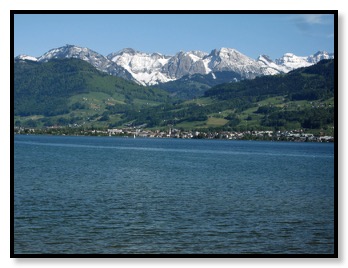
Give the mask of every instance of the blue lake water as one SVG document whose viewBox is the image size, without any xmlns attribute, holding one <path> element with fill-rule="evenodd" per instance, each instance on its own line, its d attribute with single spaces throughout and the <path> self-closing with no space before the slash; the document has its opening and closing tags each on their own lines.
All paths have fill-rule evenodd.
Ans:
<svg viewBox="0 0 348 268">
<path fill-rule="evenodd" d="M 309 143 L 157 139 L 139 139 L 106 137 L 28 136 L 16 135 L 14 141 L 14 253 L 104 254 L 161 253 L 192 254 L 241 254 L 245 253 L 290 254 L 334 254 L 334 145 L 330 143 Z"/>
</svg>

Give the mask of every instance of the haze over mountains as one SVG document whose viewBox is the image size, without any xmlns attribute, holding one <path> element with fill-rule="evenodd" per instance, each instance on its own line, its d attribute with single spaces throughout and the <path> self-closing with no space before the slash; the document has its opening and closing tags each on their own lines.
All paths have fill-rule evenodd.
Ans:
<svg viewBox="0 0 348 268">
<path fill-rule="evenodd" d="M 323 51 L 319 51 L 313 55 L 305 56 L 297 56 L 291 53 L 287 53 L 277 59 L 273 60 L 269 57 L 265 55 L 260 55 L 257 59 L 253 59 L 241 53 L 235 49 L 227 48 L 214 49 L 210 53 L 199 51 L 178 52 L 173 56 L 164 55 L 159 53 L 154 53 L 150 54 L 142 52 L 129 48 L 104 56 L 88 48 L 79 47 L 74 45 L 67 45 L 59 48 L 51 49 L 40 57 L 36 57 L 25 55 L 19 55 L 14 59 L 21 60 L 26 60 L 42 62 L 46 62 L 53 59 L 76 58 L 86 61 L 99 70 L 109 74 L 129 80 L 145 86 L 175 81 L 188 75 L 204 75 L 209 74 L 214 78 L 214 72 L 233 72 L 235 80 L 235 74 L 239 74 L 241 79 L 251 79 L 259 76 L 286 73 L 292 70 L 302 67 L 307 67 L 317 63 L 322 59 L 334 59 L 334 54 Z"/>
</svg>

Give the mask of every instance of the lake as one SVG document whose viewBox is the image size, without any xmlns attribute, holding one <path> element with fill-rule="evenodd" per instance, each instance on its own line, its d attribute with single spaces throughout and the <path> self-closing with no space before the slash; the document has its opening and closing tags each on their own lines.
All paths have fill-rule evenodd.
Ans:
<svg viewBox="0 0 348 268">
<path fill-rule="evenodd" d="M 309 143 L 199 140 L 93 137 L 14 135 L 14 254 L 21 254 L 220 254 L 334 254 L 334 143 Z"/>
</svg>

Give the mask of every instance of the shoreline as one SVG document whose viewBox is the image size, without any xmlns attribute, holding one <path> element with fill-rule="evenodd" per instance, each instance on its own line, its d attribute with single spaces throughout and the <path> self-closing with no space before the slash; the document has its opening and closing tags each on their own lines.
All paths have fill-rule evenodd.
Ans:
<svg viewBox="0 0 348 268">
<path fill-rule="evenodd" d="M 102 137 L 139 138 L 162 139 L 166 139 L 170 138 L 177 139 L 194 139 L 217 140 L 243 140 L 256 141 L 305 142 L 317 142 L 321 143 L 326 142 L 334 143 L 336 139 L 332 136 L 320 136 L 296 130 L 288 131 L 279 131 L 275 132 L 271 131 L 245 131 L 241 132 L 231 131 L 210 132 L 194 131 L 179 131 L 175 130 L 164 131 L 156 130 L 122 129 L 94 130 L 74 129 L 68 129 L 70 130 L 58 128 L 54 129 L 15 129 L 12 135 L 37 135 L 60 136 L 81 136 Z"/>
</svg>

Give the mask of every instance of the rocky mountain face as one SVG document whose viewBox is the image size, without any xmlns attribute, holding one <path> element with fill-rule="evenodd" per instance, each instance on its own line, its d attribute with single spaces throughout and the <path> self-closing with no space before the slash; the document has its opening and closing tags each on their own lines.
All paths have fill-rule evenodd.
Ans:
<svg viewBox="0 0 348 268">
<path fill-rule="evenodd" d="M 280 58 L 273 61 L 270 57 L 263 55 L 259 56 L 256 60 L 245 55 L 234 49 L 228 48 L 215 49 L 208 53 L 200 51 L 179 52 L 173 56 L 163 55 L 159 53 L 154 53 L 150 54 L 127 48 L 115 53 L 111 53 L 106 57 L 92 50 L 72 45 L 65 46 L 51 50 L 37 58 L 25 55 L 20 55 L 15 58 L 18 60 L 27 60 L 45 62 L 53 59 L 70 58 L 79 58 L 89 63 L 101 71 L 136 82 L 142 85 L 154 85 L 179 79 L 186 75 L 203 74 L 225 71 L 237 73 L 243 78 L 248 79 L 252 79 L 258 76 L 286 73 L 294 69 L 310 66 L 318 62 L 323 59 L 333 59 L 335 54 L 321 51 L 306 57 L 297 56 L 291 53 L 286 53 Z"/>
<path fill-rule="evenodd" d="M 118 66 L 123 68 L 128 71 L 137 82 L 143 85 L 152 85 L 160 83 L 164 83 L 173 80 L 163 74 L 162 70 L 164 65 L 169 61 L 170 57 L 158 53 L 148 54 L 142 52 L 136 51 L 130 48 L 126 48 L 116 53 L 112 53 L 107 56 L 107 59 Z"/>
<path fill-rule="evenodd" d="M 202 59 L 205 54 L 199 51 L 181 52 L 170 58 L 167 64 L 162 69 L 164 73 L 172 79 L 177 80 L 185 75 L 200 74 L 204 74 L 208 73 L 204 63 Z"/>
</svg>

